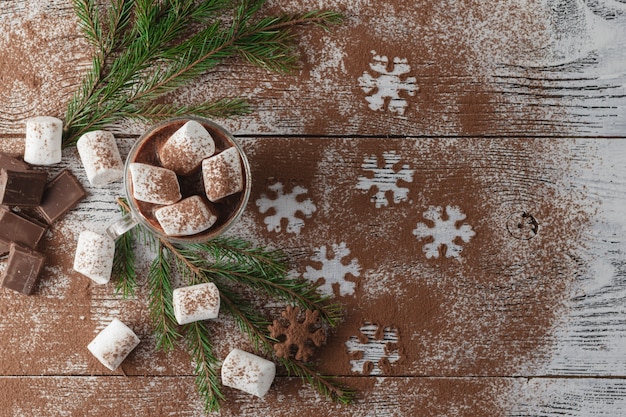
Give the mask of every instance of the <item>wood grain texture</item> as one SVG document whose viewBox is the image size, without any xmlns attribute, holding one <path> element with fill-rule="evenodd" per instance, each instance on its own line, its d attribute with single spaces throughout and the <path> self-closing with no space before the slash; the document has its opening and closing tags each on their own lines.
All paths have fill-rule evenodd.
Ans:
<svg viewBox="0 0 626 417">
<path fill-rule="evenodd" d="M 227 388 L 222 415 L 486 416 L 618 416 L 626 413 L 625 361 L 626 233 L 626 139 L 626 125 L 626 6 L 622 0 L 562 0 L 503 2 L 293 1 L 267 3 L 265 13 L 327 7 L 345 11 L 346 22 L 328 34 L 315 28 L 300 28 L 301 70 L 290 76 L 271 74 L 234 60 L 167 99 L 176 102 L 197 102 L 225 96 L 246 96 L 254 107 L 254 114 L 223 122 L 242 142 L 253 167 L 253 192 L 244 217 L 231 233 L 258 243 L 286 249 L 293 261 L 293 273 L 319 283 L 346 307 L 346 319 L 314 358 L 320 368 L 360 390 L 356 405 L 344 407 L 328 403 L 281 371 L 267 398 L 259 400 Z M 119 213 L 114 201 L 122 192 L 121 182 L 100 189 L 89 186 L 75 149 L 65 149 L 62 163 L 50 169 L 51 175 L 68 166 L 89 191 L 88 199 L 47 233 L 44 244 L 48 262 L 35 296 L 26 298 L 0 289 L 0 416 L 66 415 L 195 416 L 202 414 L 188 355 L 179 349 L 167 355 L 155 352 L 146 306 L 145 283 L 134 300 L 123 300 L 113 294 L 113 284 L 96 286 L 70 269 L 77 235 L 83 229 L 103 231 Z M 0 95 L 0 152 L 22 154 L 25 118 L 42 114 L 59 116 L 89 63 L 89 50 L 81 39 L 69 0 L 42 2 L 0 1 L 0 82 L 7 86 Z M 117 372 L 107 372 L 85 348 L 91 339 L 115 316 L 128 323 L 143 341 Z M 251 348 L 230 318 L 223 316 L 210 324 L 219 358 L 234 348 Z M 124 120 L 114 127 L 123 156 L 145 126 Z M 252 298 L 269 317 L 277 316 L 283 306 L 256 295 Z M 144 275 L 152 253 L 140 248 L 140 269 Z M 443 225 L 450 216 L 458 220 L 448 230 Z M 293 198 L 300 210 L 288 211 Z M 436 238 L 436 226 L 447 232 Z"/>
</svg>

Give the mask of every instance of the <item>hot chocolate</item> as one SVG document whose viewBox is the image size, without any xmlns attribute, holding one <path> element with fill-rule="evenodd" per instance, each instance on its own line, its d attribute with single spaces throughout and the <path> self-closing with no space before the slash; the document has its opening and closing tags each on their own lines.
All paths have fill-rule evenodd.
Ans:
<svg viewBox="0 0 626 417">
<path fill-rule="evenodd" d="M 168 236 L 168 239 L 183 241 L 198 241 L 207 240 L 220 234 L 239 216 L 248 199 L 250 187 L 250 173 L 248 163 L 244 155 L 229 133 L 208 120 L 192 118 L 181 118 L 164 122 L 156 126 L 142 136 L 130 152 L 126 166 L 126 190 L 132 206 L 142 220 L 155 230 L 163 234 L 167 235 L 159 223 L 154 211 L 167 206 L 138 199 L 134 192 L 133 177 L 129 171 L 129 167 L 133 164 L 146 164 L 156 167 L 163 168 L 163 163 L 160 156 L 161 150 L 165 143 L 182 127 L 190 120 L 194 120 L 198 122 L 209 132 L 215 143 L 214 155 L 218 155 L 226 150 L 235 149 L 241 161 L 241 176 L 243 180 L 243 191 L 237 192 L 216 201 L 209 201 L 206 194 L 204 181 L 209 179 L 204 176 L 200 166 L 186 175 L 176 174 L 180 189 L 181 200 L 194 196 L 199 196 L 211 209 L 217 216 L 216 222 L 204 231 L 188 236 Z M 223 181 L 220 177 L 215 181 Z"/>
</svg>

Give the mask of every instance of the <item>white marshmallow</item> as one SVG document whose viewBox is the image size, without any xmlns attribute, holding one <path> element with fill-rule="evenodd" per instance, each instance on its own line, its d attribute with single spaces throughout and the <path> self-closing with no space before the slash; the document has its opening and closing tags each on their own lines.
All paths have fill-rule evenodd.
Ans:
<svg viewBox="0 0 626 417">
<path fill-rule="evenodd" d="M 210 201 L 215 202 L 229 195 L 239 192 L 243 190 L 243 176 L 241 160 L 238 150 L 233 146 L 216 155 L 202 161 L 202 171 L 206 195 Z"/>
<path fill-rule="evenodd" d="M 162 207 L 153 212 L 163 230 L 168 236 L 187 236 L 199 233 L 211 227 L 217 221 L 217 215 L 215 212 L 202 197 L 195 195 L 178 202 L 174 204 Z"/>
<path fill-rule="evenodd" d="M 92 280 L 98 284 L 107 284 L 111 277 L 115 248 L 115 244 L 112 238 L 106 235 L 102 235 L 85 229 L 79 236 L 74 260 L 73 269 Z"/>
<path fill-rule="evenodd" d="M 181 199 L 180 187 L 175 173 L 171 170 L 142 163 L 132 163 L 129 165 L 132 181 L 133 195 L 135 199 L 146 202 L 165 205 L 175 203 Z"/>
<path fill-rule="evenodd" d="M 274 363 L 265 359 L 244 351 L 234 348 L 224 360 L 221 371 L 222 381 L 223 385 L 238 389 L 255 396 L 262 397 L 267 393 L 275 377 L 276 368 Z"/>
<path fill-rule="evenodd" d="M 94 186 L 102 186 L 113 182 L 119 180 L 123 177 L 123 163 L 113 134 L 107 131 L 99 130 L 86 133 L 78 140 L 76 145 L 89 181 Z"/>
<path fill-rule="evenodd" d="M 180 175 L 188 175 L 200 166 L 202 160 L 213 155 L 215 151 L 215 144 L 213 138 L 205 128 L 197 121 L 191 120 L 186 123 L 173 134 L 165 143 L 159 151 L 159 155 L 162 167 L 173 170 Z"/>
<path fill-rule="evenodd" d="M 115 371 L 128 355 L 141 341 L 132 330 L 118 319 L 113 319 L 111 323 L 105 328 L 91 341 L 87 347 L 90 352 L 105 366 L 111 370 Z"/>
<path fill-rule="evenodd" d="M 204 283 L 186 287 L 178 288 L 173 291 L 173 307 L 176 320 L 180 324 L 186 324 L 197 321 L 217 318 L 219 313 L 220 303 L 220 298 L 219 291 L 215 284 L 211 283 Z"/>
<path fill-rule="evenodd" d="M 62 122 L 59 118 L 44 116 L 40 116 L 26 120 L 26 130 L 24 160 L 25 162 L 36 165 L 49 165 L 59 163 L 62 157 Z"/>
</svg>

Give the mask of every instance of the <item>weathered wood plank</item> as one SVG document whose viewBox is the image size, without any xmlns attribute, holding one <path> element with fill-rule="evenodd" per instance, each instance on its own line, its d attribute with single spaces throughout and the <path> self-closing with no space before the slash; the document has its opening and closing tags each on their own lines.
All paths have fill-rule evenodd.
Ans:
<svg viewBox="0 0 626 417">
<path fill-rule="evenodd" d="M 503 139 L 416 139 L 389 140 L 241 138 L 253 166 L 253 190 L 247 212 L 232 233 L 257 242 L 287 249 L 294 257 L 294 271 L 313 281 L 329 282 L 323 289 L 346 305 L 347 317 L 320 355 L 323 370 L 343 375 L 377 373 L 400 375 L 539 375 L 551 354 L 553 328 L 567 313 L 562 303 L 569 298 L 576 278 L 584 273 L 586 264 L 576 262 L 584 253 L 594 201 L 586 199 L 584 186 L 575 184 L 577 161 L 594 161 L 597 142 L 555 141 Z M 144 290 L 136 301 L 124 301 L 113 296 L 113 284 L 98 287 L 70 270 L 76 237 L 83 227 L 103 231 L 117 213 L 114 198 L 121 193 L 121 183 L 100 190 L 89 187 L 75 150 L 67 149 L 64 160 L 89 190 L 89 197 L 64 221 L 49 232 L 46 250 L 50 261 L 36 297 L 21 298 L 5 290 L 1 293 L 9 315 L 0 328 L 17 342 L 3 345 L 2 366 L 13 374 L 67 374 L 100 372 L 83 347 L 113 317 L 126 317 L 144 337 L 149 334 Z M 447 252 L 445 239 L 428 251 L 432 237 L 415 235 L 419 227 L 432 234 L 444 223 L 434 224 L 428 210 L 456 206 L 466 217 L 455 225 L 469 227 L 472 232 L 451 241 L 461 249 L 458 253 Z M 186 355 L 150 360 L 152 346 L 149 338 L 125 369 L 128 374 L 172 374 L 188 367 Z M 19 328 L 37 328 L 22 342 L 40 352 L 61 340 L 70 340 L 52 350 L 55 359 L 43 364 L 40 358 L 22 358 L 19 334 Z M 295 198 L 302 203 L 307 197 L 316 209 L 310 213 L 281 211 L 281 219 L 272 215 L 298 186 L 307 191 Z M 217 332 L 229 334 L 229 339 L 218 338 L 218 351 L 224 354 L 236 344 L 245 343 L 229 320 L 217 324 Z M 381 355 L 393 359 L 388 369 L 377 366 Z M 523 212 L 532 215 L 539 232 L 524 222 Z M 589 368 L 590 374 L 612 374 L 608 367 Z M 360 363 L 351 354 L 361 351 L 372 352 Z M 123 154 L 130 142 L 120 141 Z M 142 256 L 144 273 L 149 255 Z M 364 371 L 363 365 L 369 361 L 373 369 Z M 332 264 L 336 255 L 342 266 Z M 81 338 L 65 337 L 76 332 Z M 376 339 L 376 329 L 383 340 Z"/>
<path fill-rule="evenodd" d="M 390 136 L 488 135 L 501 136 L 540 135 L 622 135 L 626 126 L 624 48 L 626 37 L 623 13 L 609 18 L 606 12 L 591 13 L 599 8 L 574 0 L 546 3 L 533 1 L 516 4 L 458 4 L 423 2 L 401 5 L 396 2 L 349 3 L 330 1 L 285 5 L 271 4 L 268 13 L 301 8 L 332 7 L 346 12 L 348 20 L 329 34 L 309 27 L 301 31 L 302 70 L 293 76 L 279 76 L 233 61 L 171 97 L 176 102 L 205 101 L 218 97 L 238 95 L 249 98 L 256 111 L 251 115 L 226 122 L 233 131 L 244 134 L 371 135 Z M 23 119 L 34 115 L 49 114 L 62 117 L 64 107 L 89 64 L 89 48 L 81 41 L 69 2 L 60 1 L 43 7 L 22 1 L 2 2 L 0 48 L 6 56 L 1 73 L 5 87 L 0 97 L 0 135 L 23 135 Z M 139 133 L 141 126 L 134 123 L 121 123 L 117 129 L 126 133 Z"/>
<path fill-rule="evenodd" d="M 218 416 L 291 416 L 295 414 L 305 416 L 389 416 L 400 417 L 452 415 L 464 417 L 490 415 L 505 415 L 507 404 L 497 396 L 504 389 L 519 388 L 521 381 L 512 379 L 422 378 L 348 378 L 345 383 L 359 386 L 363 389 L 356 404 L 345 406 L 331 403 L 318 396 L 309 388 L 301 385 L 298 380 L 278 378 L 266 396 L 260 399 L 226 388 L 225 393 L 228 398 Z M 14 378 L 0 377 L 0 398 L 4 400 L 0 415 L 10 417 L 37 415 L 53 417 L 70 415 L 111 416 L 112 410 L 126 416 L 202 416 L 201 404 L 194 391 L 193 377 L 189 376 L 152 378 L 148 377 L 66 377 L 40 377 Z"/>
</svg>

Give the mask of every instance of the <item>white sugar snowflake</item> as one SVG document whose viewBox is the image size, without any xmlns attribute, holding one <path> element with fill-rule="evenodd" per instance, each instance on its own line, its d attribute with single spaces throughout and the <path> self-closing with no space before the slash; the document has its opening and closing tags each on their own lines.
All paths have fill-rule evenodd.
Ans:
<svg viewBox="0 0 626 417">
<path fill-rule="evenodd" d="M 387 206 L 389 203 L 386 193 L 390 191 L 393 195 L 393 202 L 396 203 L 407 201 L 409 189 L 398 185 L 398 181 L 413 182 L 414 170 L 409 169 L 407 164 L 402 165 L 401 169 L 395 171 L 394 166 L 400 162 L 401 158 L 395 151 L 383 152 L 384 166 L 380 168 L 378 158 L 374 155 L 366 157 L 362 166 L 363 170 L 373 172 L 373 178 L 359 177 L 359 181 L 356 186 L 357 189 L 368 191 L 373 188 L 378 192 L 371 198 L 375 203 L 376 208 Z"/>
<path fill-rule="evenodd" d="M 262 194 L 259 199 L 256 200 L 256 204 L 259 208 L 260 213 L 264 214 L 272 209 L 274 213 L 265 217 L 264 222 L 267 226 L 268 231 L 280 232 L 283 229 L 281 223 L 283 219 L 287 220 L 286 232 L 289 233 L 299 234 L 304 224 L 304 220 L 297 215 L 299 215 L 309 219 L 316 210 L 316 207 L 309 198 L 303 201 L 299 201 L 299 197 L 307 194 L 308 190 L 301 186 L 294 186 L 291 193 L 285 194 L 282 183 L 279 182 L 267 187 L 278 195 L 275 199 L 269 198 L 266 194 Z"/>
<path fill-rule="evenodd" d="M 306 266 L 306 271 L 303 275 L 304 278 L 313 282 L 321 282 L 319 288 L 322 293 L 332 296 L 334 293 L 333 286 L 337 287 L 340 296 L 353 295 L 355 292 L 356 282 L 346 280 L 346 276 L 350 275 L 357 278 L 360 274 L 360 266 L 356 259 L 352 259 L 348 264 L 344 264 L 343 260 L 349 256 L 350 251 L 344 242 L 339 244 L 332 244 L 332 252 L 334 256 L 329 258 L 326 245 L 315 249 L 317 253 L 312 257 L 313 261 L 322 263 L 322 268 L 318 270 L 310 266 Z"/>
<path fill-rule="evenodd" d="M 379 75 L 375 78 L 366 71 L 358 78 L 359 85 L 365 93 L 371 94 L 365 98 L 369 104 L 369 108 L 376 111 L 384 109 L 386 101 L 390 111 L 399 115 L 403 115 L 408 104 L 406 100 L 400 97 L 400 92 L 403 91 L 410 96 L 414 96 L 418 90 L 415 77 L 407 77 L 403 79 L 402 76 L 412 71 L 407 59 L 403 59 L 396 57 L 392 60 L 393 64 L 391 71 L 389 68 L 389 60 L 387 56 L 378 56 L 375 51 L 372 51 L 374 63 L 370 63 L 370 69 Z"/>
<path fill-rule="evenodd" d="M 382 375 L 384 372 L 384 368 L 388 368 L 391 364 L 400 360 L 400 356 L 398 346 L 399 339 L 397 330 L 387 327 L 381 329 L 379 325 L 367 323 L 360 329 L 361 336 L 351 336 L 349 340 L 344 343 L 350 356 L 351 371 L 369 375 Z"/>
<path fill-rule="evenodd" d="M 416 228 L 413 230 L 413 234 L 419 239 L 428 237 L 432 237 L 433 241 L 424 245 L 423 249 L 427 258 L 438 258 L 440 254 L 439 249 L 445 245 L 445 256 L 448 257 L 460 258 L 460 253 L 463 247 L 453 242 L 459 238 L 466 243 L 476 234 L 468 224 L 463 224 L 457 227 L 457 224 L 466 218 L 458 206 L 446 206 L 447 220 L 443 219 L 443 208 L 431 206 L 423 214 L 424 219 L 428 220 L 434 223 L 433 228 L 423 223 L 418 223 Z"/>
</svg>

